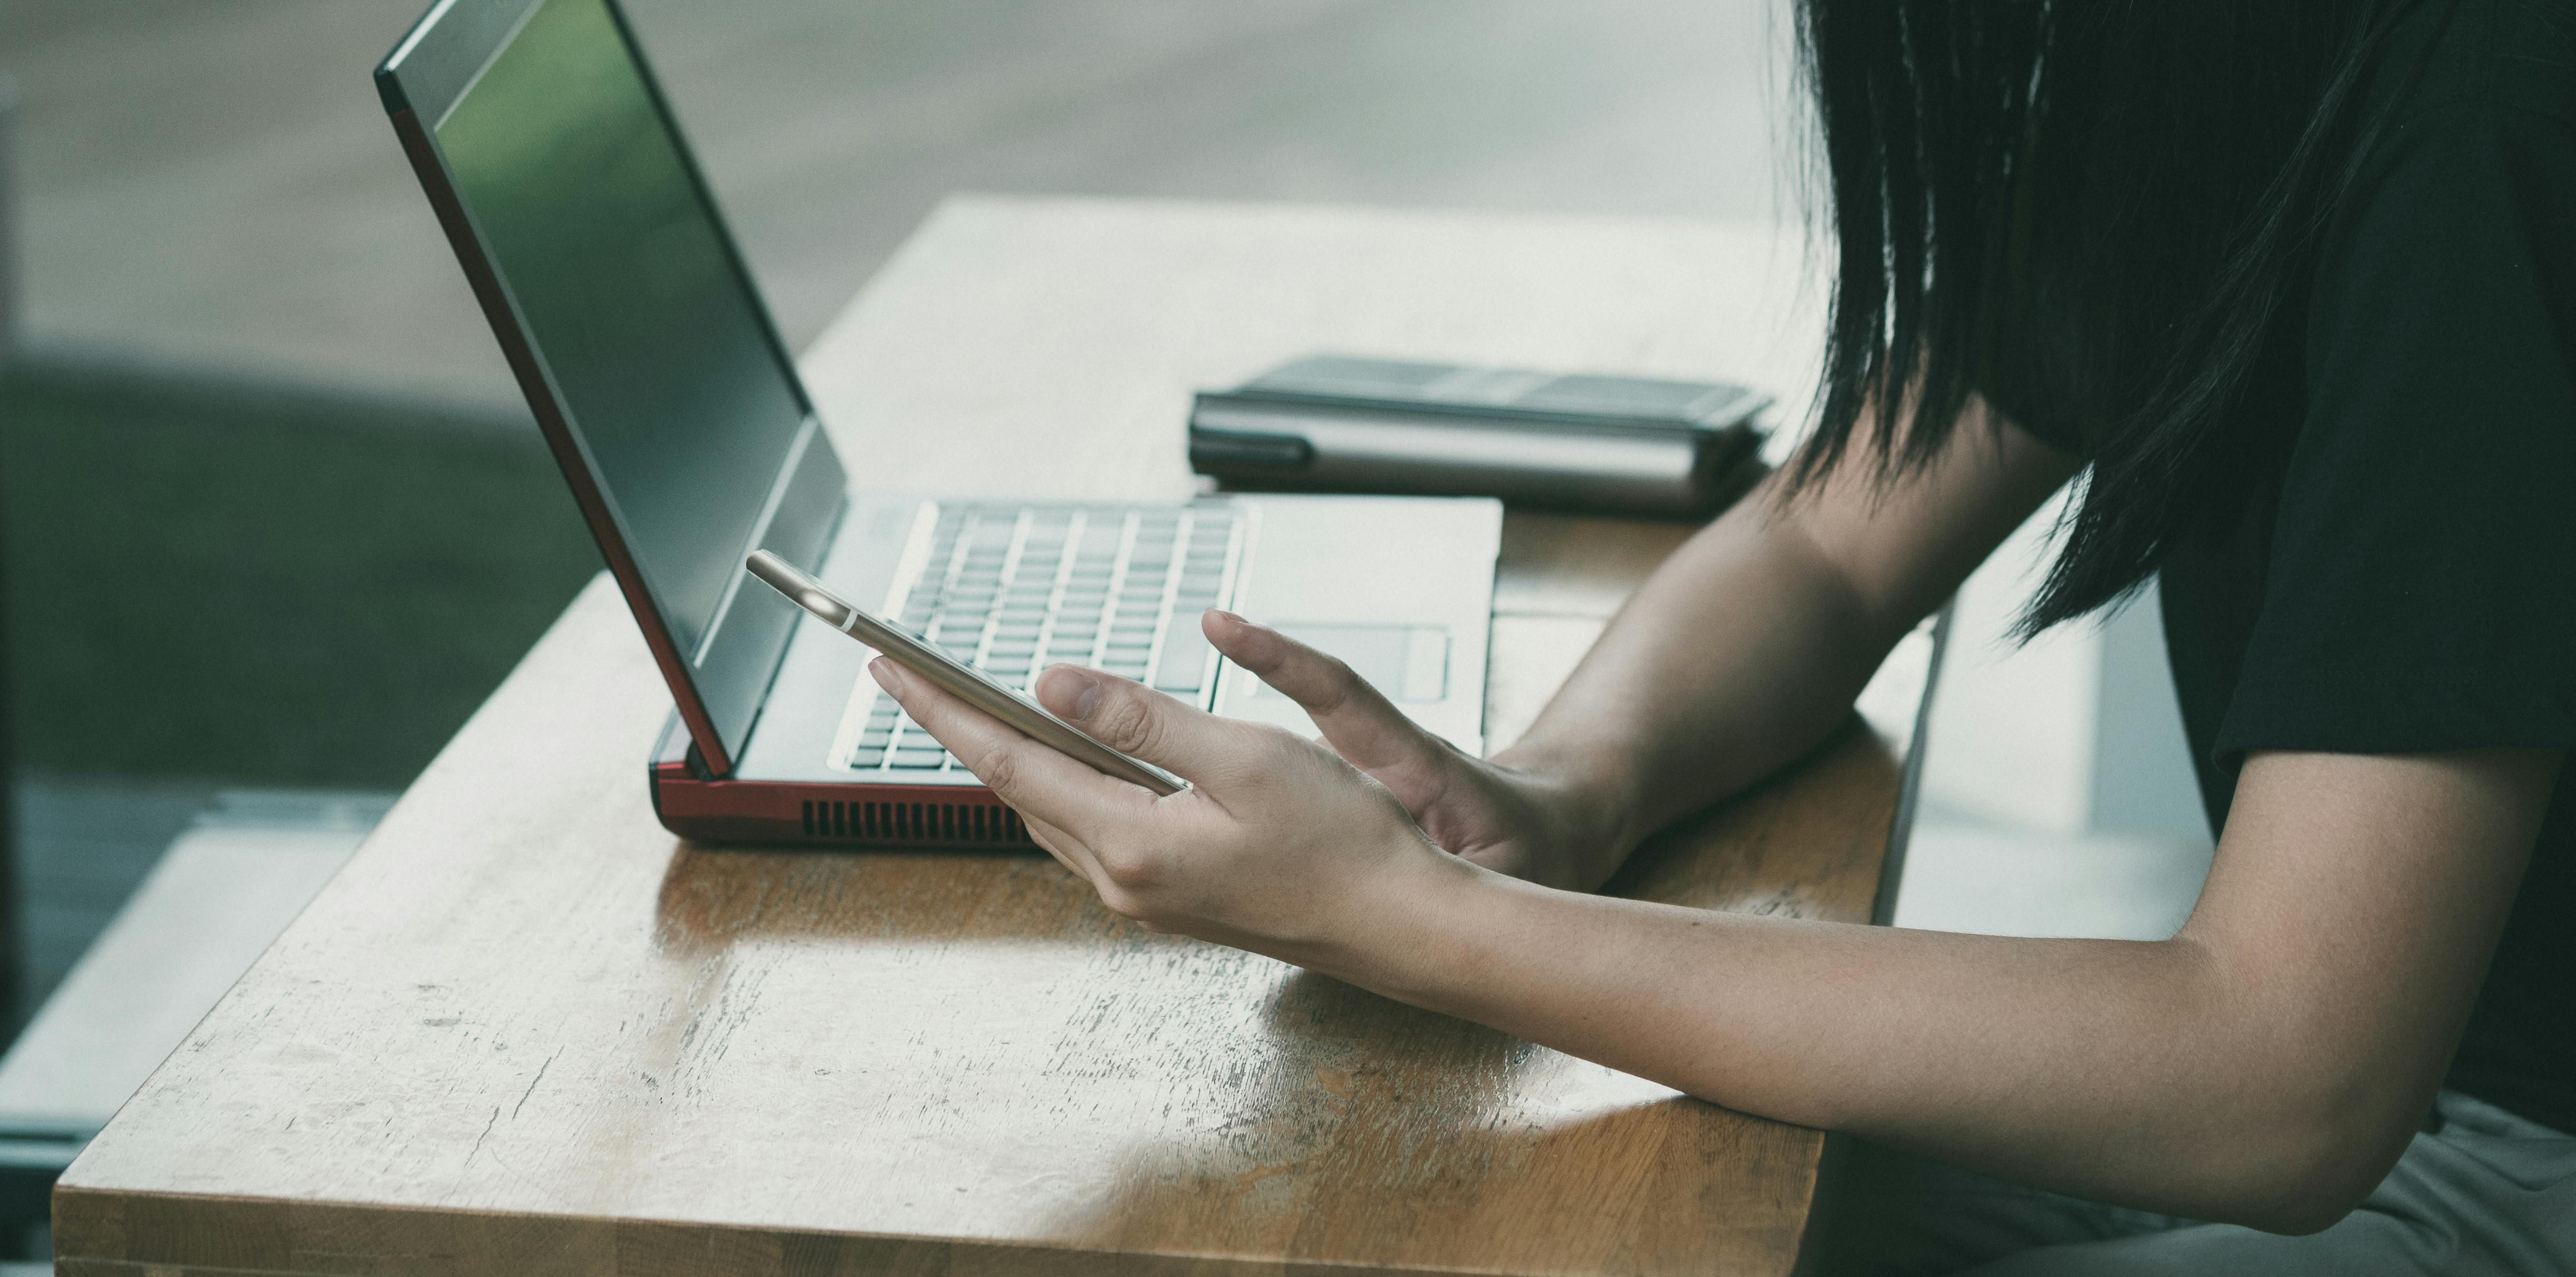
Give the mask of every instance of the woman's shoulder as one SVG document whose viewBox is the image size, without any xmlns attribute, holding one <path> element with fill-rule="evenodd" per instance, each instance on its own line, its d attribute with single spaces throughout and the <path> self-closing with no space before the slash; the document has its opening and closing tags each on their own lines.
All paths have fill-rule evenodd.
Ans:
<svg viewBox="0 0 2576 1277">
<path fill-rule="evenodd" d="M 2576 0 L 2414 0 L 2388 30 L 2358 89 L 2354 165 L 2347 170 L 2333 207 L 2319 282 L 2356 267 L 2345 241 L 2371 223 L 2412 233 L 2380 235 L 2373 252 L 2379 259 L 2409 259 L 2470 234 L 2526 240 L 2534 227 L 2560 225 L 2576 204 Z M 2553 269 L 2553 288 L 2576 288 L 2576 277 Z M 2564 264 L 2551 246 L 2528 245 L 2556 267 Z"/>
<path fill-rule="evenodd" d="M 2526 115 L 2565 124 L 2576 123 L 2576 0 L 2416 0 L 2396 15 L 2363 88 L 2364 97 L 2376 104 L 2382 117 L 2398 124 L 2433 113 Z"/>
</svg>

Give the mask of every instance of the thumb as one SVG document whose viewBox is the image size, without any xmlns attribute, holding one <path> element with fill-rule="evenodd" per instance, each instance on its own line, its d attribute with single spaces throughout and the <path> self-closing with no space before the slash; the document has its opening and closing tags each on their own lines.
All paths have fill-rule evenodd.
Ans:
<svg viewBox="0 0 2576 1277">
<path fill-rule="evenodd" d="M 1438 790 L 1441 770 L 1454 759 L 1446 744 L 1428 734 L 1339 659 L 1230 612 L 1210 610 L 1202 620 L 1203 633 L 1225 655 L 1303 708 L 1331 747 L 1351 763 L 1388 786 L 1409 808 Z"/>
<path fill-rule="evenodd" d="M 1049 711 L 1107 746 L 1196 782 L 1208 771 L 1210 762 L 1240 752 L 1241 740 L 1229 737 L 1228 723 L 1134 682 L 1091 669 L 1058 664 L 1043 671 L 1034 689 L 1037 700 Z"/>
</svg>

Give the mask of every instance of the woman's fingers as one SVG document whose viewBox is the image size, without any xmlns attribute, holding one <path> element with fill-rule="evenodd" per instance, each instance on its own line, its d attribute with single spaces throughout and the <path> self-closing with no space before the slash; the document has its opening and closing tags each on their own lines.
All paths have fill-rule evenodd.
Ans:
<svg viewBox="0 0 2576 1277">
<path fill-rule="evenodd" d="M 1329 744 L 1349 762 L 1385 782 L 1411 805 L 1418 787 L 1432 780 L 1426 771 L 1448 760 L 1445 748 L 1340 660 L 1230 612 L 1211 610 L 1202 619 L 1203 632 L 1222 653 L 1303 708 Z"/>
<path fill-rule="evenodd" d="M 1048 710 L 1107 746 L 1196 782 L 1224 774 L 1225 767 L 1239 758 L 1245 749 L 1244 725 L 1225 721 L 1141 685 L 1100 671 L 1060 664 L 1044 670 L 1035 687 L 1036 697 Z"/>
<path fill-rule="evenodd" d="M 1153 804 L 1153 796 L 1144 789 L 1104 775 L 1028 737 L 881 656 L 869 662 L 869 672 L 906 712 L 1027 820 L 1044 823 L 1063 835 L 1049 849 L 1076 862 L 1073 867 L 1096 884 L 1099 880 L 1096 860 L 1088 851 L 1103 829 L 1136 819 Z"/>
<path fill-rule="evenodd" d="M 1020 817 L 1032 839 L 1056 861 L 1097 890 L 1099 883 L 1097 859 L 1088 846 L 1064 831 L 1022 811 Z"/>
</svg>

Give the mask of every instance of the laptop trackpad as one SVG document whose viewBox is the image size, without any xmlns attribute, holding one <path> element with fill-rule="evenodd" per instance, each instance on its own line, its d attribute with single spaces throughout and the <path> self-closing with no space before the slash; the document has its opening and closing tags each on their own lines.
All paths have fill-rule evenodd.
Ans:
<svg viewBox="0 0 2576 1277">
<path fill-rule="evenodd" d="M 1441 701 L 1447 694 L 1449 636 L 1445 627 L 1380 624 L 1348 624 L 1283 622 L 1272 625 L 1276 630 L 1346 662 L 1362 678 L 1397 703 L 1424 703 Z M 1246 674 L 1238 674 L 1252 684 L 1250 699 L 1284 701 L 1286 697 Z"/>
</svg>

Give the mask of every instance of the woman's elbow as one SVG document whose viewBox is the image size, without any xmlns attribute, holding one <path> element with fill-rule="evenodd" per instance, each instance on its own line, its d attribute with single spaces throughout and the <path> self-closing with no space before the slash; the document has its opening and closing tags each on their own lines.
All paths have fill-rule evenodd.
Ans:
<svg viewBox="0 0 2576 1277">
<path fill-rule="evenodd" d="M 2352 1191 L 2347 1187 L 2323 1180 L 2263 1194 L 2259 1199 L 2246 1203 L 2251 1208 L 2234 1217 L 2217 1221 L 2236 1223 L 2265 1232 L 2291 1236 L 2303 1236 L 2319 1233 L 2341 1221 L 2366 1198 L 2368 1190 Z"/>
<path fill-rule="evenodd" d="M 2303 1119 L 2249 1136 L 2229 1204 L 2234 1208 L 2215 1218 L 2278 1234 L 2309 1235 L 2331 1227 L 2360 1205 L 2384 1181 L 2420 1125 L 2420 1117 L 2360 1117 L 2347 1108 L 2342 1114 Z"/>
</svg>

